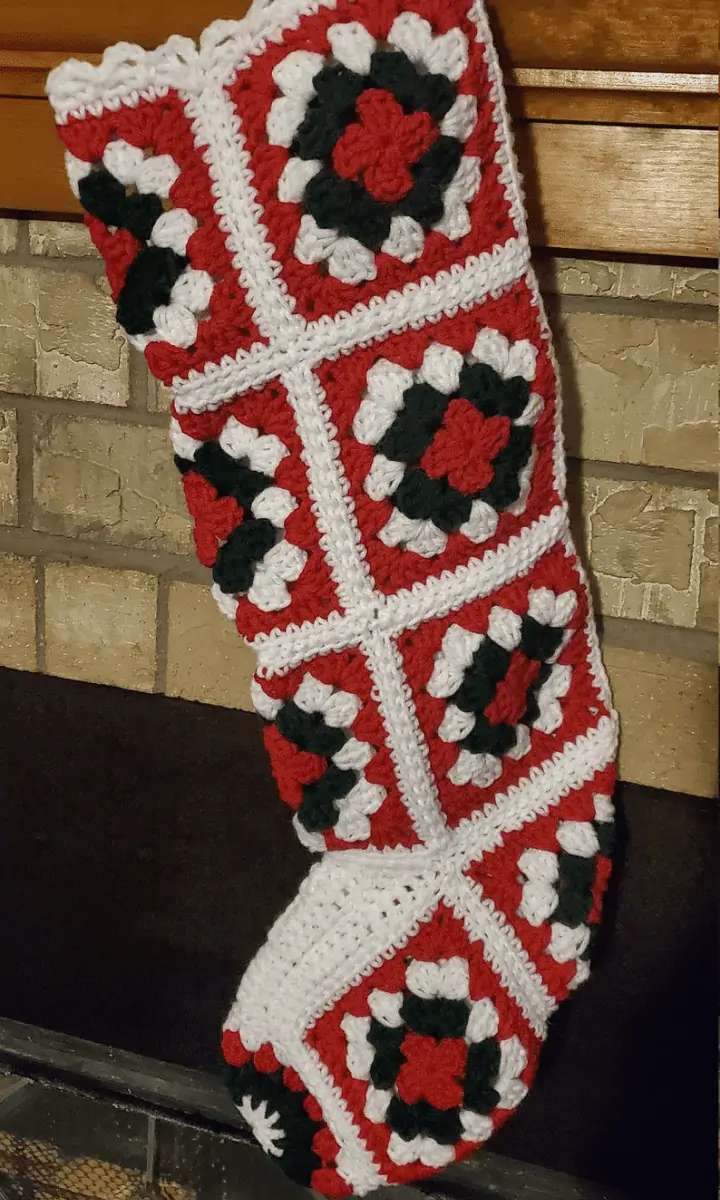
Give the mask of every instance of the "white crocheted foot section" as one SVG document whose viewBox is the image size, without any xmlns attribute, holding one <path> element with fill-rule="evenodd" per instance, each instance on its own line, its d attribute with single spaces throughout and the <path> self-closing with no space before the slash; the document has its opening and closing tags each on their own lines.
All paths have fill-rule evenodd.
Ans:
<svg viewBox="0 0 720 1200">
<path fill-rule="evenodd" d="M 217 604 L 258 654 L 253 693 L 278 786 L 303 844 L 323 855 L 251 964 L 226 1023 L 223 1043 L 232 1094 L 261 1146 L 293 1179 L 333 1198 L 422 1178 L 473 1152 L 513 1113 L 532 1081 L 550 1014 L 585 978 L 610 866 L 616 725 L 584 578 L 568 533 L 558 391 L 549 333 L 533 274 L 498 65 L 484 11 L 474 0 L 275 0 L 239 22 L 215 22 L 196 44 L 178 36 L 151 53 L 125 44 L 109 49 L 99 67 L 71 61 L 50 74 L 49 87 L 73 187 L 105 261 L 120 323 L 173 394 L 171 441 L 195 527 L 197 554 L 212 573 Z"/>
</svg>

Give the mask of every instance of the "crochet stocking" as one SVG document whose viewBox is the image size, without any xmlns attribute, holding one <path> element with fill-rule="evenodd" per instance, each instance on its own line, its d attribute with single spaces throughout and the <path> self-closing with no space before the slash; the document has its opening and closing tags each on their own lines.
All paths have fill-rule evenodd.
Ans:
<svg viewBox="0 0 720 1200">
<path fill-rule="evenodd" d="M 584 580 L 568 531 L 556 373 L 545 316 L 529 262 L 527 233 L 498 67 L 483 8 L 473 0 L 274 0 L 239 22 L 216 22 L 196 43 L 177 36 L 150 54 L 127 44 L 109 50 L 98 67 L 71 61 L 51 74 L 49 85 L 71 181 L 105 261 L 120 323 L 173 394 L 171 434 L 202 562 L 212 569 L 217 602 L 258 655 L 253 692 L 278 785 L 302 842 L 322 855 L 246 973 L 226 1023 L 224 1046 L 234 1098 L 261 1145 L 292 1178 L 332 1197 L 364 1195 L 381 1185 L 417 1180 L 476 1150 L 527 1093 L 552 1011 L 588 975 L 588 957 L 609 870 L 616 728 Z"/>
</svg>

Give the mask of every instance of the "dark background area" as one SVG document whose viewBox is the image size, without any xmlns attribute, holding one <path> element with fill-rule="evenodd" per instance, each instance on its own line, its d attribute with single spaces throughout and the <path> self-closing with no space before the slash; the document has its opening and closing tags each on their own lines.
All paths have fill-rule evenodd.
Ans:
<svg viewBox="0 0 720 1200">
<path fill-rule="evenodd" d="M 256 716 L 187 702 L 0 670 L 0 773 L 4 795 L 0 858 L 0 1016 L 192 1067 L 218 1068 L 218 1032 L 239 976 L 307 870 L 311 860 L 296 839 L 270 776 Z M 556 1014 L 535 1086 L 519 1112 L 492 1141 L 492 1151 L 625 1189 L 640 1200 L 711 1200 L 717 1185 L 716 840 L 715 806 L 711 801 L 623 785 L 618 790 L 621 842 L 592 980 Z"/>
</svg>

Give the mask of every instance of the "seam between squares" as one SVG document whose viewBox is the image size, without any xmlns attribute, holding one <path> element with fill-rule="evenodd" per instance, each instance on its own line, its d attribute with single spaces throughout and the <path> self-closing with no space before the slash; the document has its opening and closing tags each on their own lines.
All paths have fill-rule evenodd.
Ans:
<svg viewBox="0 0 720 1200">
<path fill-rule="evenodd" d="M 460 870 L 500 846 L 506 833 L 519 831 L 529 822 L 557 807 L 569 792 L 579 789 L 614 759 L 617 740 L 616 723 L 612 716 L 603 715 L 596 726 L 566 745 L 542 766 L 533 768 L 528 776 L 499 796 L 487 807 L 462 821 L 452 832 L 455 860 Z"/>
<path fill-rule="evenodd" d="M 556 1006 L 543 981 L 511 926 L 502 919 L 491 902 L 483 896 L 481 888 L 458 871 L 449 878 L 444 891 L 444 897 L 463 923 L 472 940 L 482 942 L 484 956 L 508 993 L 519 1006 L 536 1034 L 545 1037 L 547 1022 Z"/>
<path fill-rule="evenodd" d="M 341 604 L 351 619 L 366 621 L 372 610 L 374 592 L 366 561 L 360 551 L 361 541 L 349 495 L 350 486 L 343 471 L 336 432 L 319 381 L 309 366 L 298 366 L 281 376 L 281 381 L 287 392 L 288 401 L 294 412 L 298 433 L 303 446 L 302 457 L 308 469 L 308 485 L 322 549 L 330 568 Z"/>
<path fill-rule="evenodd" d="M 221 87 L 209 83 L 199 95 L 180 93 L 190 120 L 196 147 L 208 167 L 213 183 L 214 208 L 220 216 L 220 226 L 225 234 L 233 268 L 237 273 L 253 313 L 253 320 L 261 336 L 267 339 L 271 349 L 284 339 L 287 344 L 304 329 L 305 321 L 293 313 L 291 304 L 279 281 L 279 265 L 272 259 L 272 248 L 263 235 L 264 228 L 259 219 L 260 208 L 252 188 L 249 159 L 239 121 L 229 98 Z"/>
<path fill-rule="evenodd" d="M 270 345 L 259 350 L 238 351 L 231 362 L 207 364 L 202 373 L 173 381 L 171 392 L 179 411 L 200 412 L 216 408 L 235 395 L 251 388 L 260 388 L 271 379 L 298 366 L 315 367 L 324 361 L 338 358 L 358 348 L 409 328 L 420 328 L 481 304 L 490 296 L 498 296 L 521 279 L 528 269 L 528 254 L 520 239 L 512 238 L 503 245 L 418 284 L 408 284 L 404 292 L 396 292 L 333 318 L 326 318 L 300 327 L 289 322 L 279 337 L 272 330 L 268 333 Z M 273 276 L 272 286 L 288 302 L 278 280 Z"/>
<path fill-rule="evenodd" d="M 440 802 L 437 785 L 429 761 L 429 753 L 417 716 L 414 700 L 406 677 L 399 650 L 390 637 L 378 628 L 369 632 L 360 645 L 368 661 L 377 692 L 376 698 L 385 727 L 388 746 L 393 760 L 403 800 L 417 834 L 425 845 L 441 850 L 449 844 L 449 833 Z"/>
<path fill-rule="evenodd" d="M 468 15 L 478 29 L 479 41 L 484 49 L 484 57 L 492 87 L 491 93 L 494 121 L 500 149 L 495 161 L 501 156 L 505 159 L 501 174 L 512 219 L 519 238 L 529 251 L 526 216 L 521 202 L 522 182 L 514 149 L 512 133 L 509 120 L 504 81 L 494 40 L 483 0 L 473 0 Z"/>
<path fill-rule="evenodd" d="M 382 630 L 388 637 L 393 637 L 430 619 L 444 616 L 471 600 L 485 596 L 531 569 L 562 535 L 565 522 L 565 509 L 559 505 L 495 550 L 443 576 L 433 578 L 388 596 L 374 592 L 378 615 L 370 613 L 363 617 L 338 613 L 280 631 L 262 635 L 249 644 L 257 656 L 261 675 L 269 676 L 289 670 L 326 649 L 341 650 L 356 645 L 374 628 Z"/>
<path fill-rule="evenodd" d="M 600 718 L 597 726 L 567 744 L 550 759 L 532 770 L 532 774 L 496 798 L 481 811 L 476 812 L 448 830 L 449 842 L 441 857 L 432 859 L 440 871 L 446 863 L 452 863 L 461 874 L 471 862 L 477 862 L 500 846 L 506 833 L 516 832 L 539 815 L 559 805 L 567 794 L 587 783 L 614 759 L 617 739 L 617 725 L 615 714 Z M 376 864 L 387 857 L 389 867 L 400 870 L 415 866 L 419 872 L 425 867 L 426 846 L 414 846 L 380 850 L 370 847 L 362 851 L 343 850 L 327 853 L 351 864 L 353 861 Z"/>
<path fill-rule="evenodd" d="M 428 753 L 415 711 L 414 702 L 399 661 L 397 649 L 386 634 L 371 627 L 382 601 L 374 588 L 364 555 L 350 495 L 349 483 L 343 471 L 337 438 L 319 381 L 308 366 L 296 368 L 281 378 L 297 421 L 321 546 L 331 570 L 341 605 L 362 639 L 360 644 L 366 656 L 404 804 L 419 837 L 430 845 L 441 845 L 447 834 L 436 785 L 427 760 Z"/>
</svg>

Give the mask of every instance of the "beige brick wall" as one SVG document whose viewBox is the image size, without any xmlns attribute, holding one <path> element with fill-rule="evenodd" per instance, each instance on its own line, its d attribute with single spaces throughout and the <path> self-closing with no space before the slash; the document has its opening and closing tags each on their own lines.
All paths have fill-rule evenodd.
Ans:
<svg viewBox="0 0 720 1200">
<path fill-rule="evenodd" d="M 166 441 L 168 393 L 148 377 L 142 357 L 130 350 L 117 326 L 98 256 L 81 224 L 0 218 L 0 665 L 248 709 L 252 657 L 210 600 L 206 573 L 191 556 L 191 529 Z M 706 795 L 715 790 L 715 686 L 718 568 L 717 496 L 712 474 L 717 470 L 717 278 L 714 271 L 693 267 L 546 257 L 536 265 L 556 336 L 562 377 L 571 505 L 576 533 L 590 567 L 595 605 L 603 620 L 605 654 L 624 728 L 620 770 L 627 780 Z"/>
</svg>

